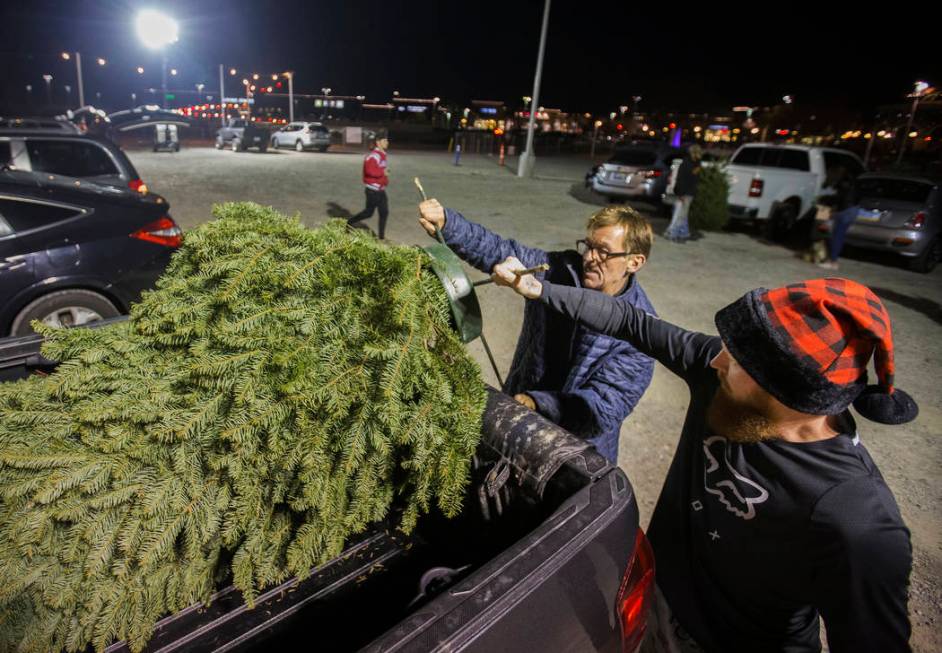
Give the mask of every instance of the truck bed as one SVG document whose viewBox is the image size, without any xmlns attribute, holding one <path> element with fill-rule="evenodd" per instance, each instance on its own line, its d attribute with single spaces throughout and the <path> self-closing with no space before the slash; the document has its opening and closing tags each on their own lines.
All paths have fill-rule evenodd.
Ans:
<svg viewBox="0 0 942 653">
<path fill-rule="evenodd" d="M 161 619 L 146 651 L 179 652 L 268 651 L 302 646 L 324 651 L 519 651 L 525 642 L 526 650 L 621 651 L 621 623 L 615 609 L 624 576 L 634 554 L 639 512 L 627 477 L 586 443 L 490 388 L 481 438 L 462 514 L 452 520 L 435 513 L 423 517 L 414 532 L 406 536 L 391 526 L 397 519 L 377 524 L 349 542 L 342 556 L 312 570 L 304 580 L 291 579 L 260 594 L 250 610 L 232 585 L 219 590 L 208 604 L 195 605 Z M 41 337 L 0 339 L 0 381 L 52 370 L 56 364 L 40 356 Z M 122 641 L 107 648 L 110 653 L 129 651 Z"/>
</svg>

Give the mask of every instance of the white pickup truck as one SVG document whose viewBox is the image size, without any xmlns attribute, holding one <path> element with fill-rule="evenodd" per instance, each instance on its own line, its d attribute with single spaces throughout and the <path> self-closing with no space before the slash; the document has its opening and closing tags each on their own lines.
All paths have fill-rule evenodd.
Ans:
<svg viewBox="0 0 942 653">
<path fill-rule="evenodd" d="M 744 144 L 733 155 L 727 168 L 730 183 L 729 202 L 730 219 L 735 220 L 750 220 L 761 226 L 765 235 L 773 240 L 779 240 L 789 233 L 798 221 L 814 209 L 817 198 L 834 193 L 833 185 L 845 175 L 855 178 L 866 169 L 858 156 L 844 150 L 812 146 L 765 144 Z"/>
</svg>

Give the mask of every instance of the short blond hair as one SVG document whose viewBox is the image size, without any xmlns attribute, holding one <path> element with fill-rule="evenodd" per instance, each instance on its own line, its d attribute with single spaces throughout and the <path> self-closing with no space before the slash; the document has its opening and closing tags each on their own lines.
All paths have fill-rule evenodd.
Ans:
<svg viewBox="0 0 942 653">
<path fill-rule="evenodd" d="M 624 246 L 626 251 L 637 254 L 642 254 L 649 259 L 653 241 L 653 231 L 650 223 L 633 208 L 624 206 L 608 206 L 590 215 L 586 225 L 587 230 L 593 232 L 600 227 L 619 225 L 625 227 L 625 237 Z"/>
</svg>

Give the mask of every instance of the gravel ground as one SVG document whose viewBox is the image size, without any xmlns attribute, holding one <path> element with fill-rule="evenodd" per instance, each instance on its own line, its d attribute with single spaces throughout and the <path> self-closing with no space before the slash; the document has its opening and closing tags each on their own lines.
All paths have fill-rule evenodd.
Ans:
<svg viewBox="0 0 942 653">
<path fill-rule="evenodd" d="M 942 476 L 942 396 L 936 384 L 942 362 L 942 268 L 927 276 L 911 272 L 894 259 L 852 251 L 841 265 L 840 275 L 869 285 L 885 301 L 894 323 L 898 386 L 908 391 L 920 405 L 920 417 L 905 427 L 891 427 L 860 420 L 861 436 L 895 494 L 905 520 L 911 529 L 915 561 L 911 589 L 912 645 L 918 653 L 942 652 Z M 430 195 L 501 234 L 538 247 L 555 249 L 571 247 L 582 236 L 585 218 L 602 202 L 582 189 L 582 178 L 590 164 L 584 159 L 547 158 L 537 161 L 538 179 L 516 179 L 512 160 L 502 169 L 492 156 L 463 157 L 461 167 L 454 167 L 448 154 L 390 151 L 390 219 L 386 236 L 401 243 L 424 244 L 431 242 L 416 223 L 417 194 L 410 180 L 418 175 Z M 172 214 L 185 229 L 208 219 L 213 202 L 251 200 L 290 213 L 299 213 L 308 225 L 322 224 L 328 217 L 359 212 L 364 202 L 360 173 L 362 153 L 236 153 L 196 147 L 176 154 L 133 151 L 128 153 L 151 189 L 169 199 Z M 791 250 L 764 242 L 745 232 L 710 234 L 681 246 L 659 239 L 639 279 L 663 319 L 694 329 L 714 333 L 712 318 L 715 311 L 756 286 L 772 287 L 819 275 L 820 271 L 797 259 Z M 619 460 L 634 485 L 645 524 L 651 513 L 676 444 L 688 398 L 685 384 L 658 365 L 651 387 L 622 429 Z M 522 317 L 523 301 L 507 291 L 486 285 L 478 291 L 485 320 L 485 332 L 503 372 L 509 363 Z M 479 343 L 470 344 L 489 383 L 496 383 Z M 638 205 L 660 232 L 667 225 L 652 206 Z"/>
</svg>

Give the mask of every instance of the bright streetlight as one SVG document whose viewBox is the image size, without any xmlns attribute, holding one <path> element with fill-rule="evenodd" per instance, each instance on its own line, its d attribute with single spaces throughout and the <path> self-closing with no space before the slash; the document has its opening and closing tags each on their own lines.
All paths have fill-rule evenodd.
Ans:
<svg viewBox="0 0 942 653">
<path fill-rule="evenodd" d="M 170 71 L 170 72 L 172 76 L 176 76 L 178 73 L 177 69 L 173 68 Z"/>
<path fill-rule="evenodd" d="M 166 83 L 167 61 L 165 47 L 179 40 L 179 27 L 176 21 L 162 12 L 150 9 L 138 11 L 135 21 L 135 29 L 138 37 L 145 46 L 151 49 L 160 50 L 162 54 L 162 99 L 161 106 L 166 108 L 167 87 Z"/>
<path fill-rule="evenodd" d="M 66 61 L 70 60 L 71 57 L 69 53 L 67 52 L 62 52 L 61 54 L 61 58 Z"/>
<path fill-rule="evenodd" d="M 106 65 L 107 62 L 106 59 L 99 57 L 97 60 L 98 65 L 102 66 Z"/>
<path fill-rule="evenodd" d="M 179 40 L 179 28 L 177 22 L 162 12 L 150 9 L 139 11 L 135 19 L 135 29 L 138 37 L 145 46 L 151 49 L 160 49 Z"/>
<path fill-rule="evenodd" d="M 144 72 L 144 68 L 140 66 L 138 66 L 137 69 L 136 68 L 138 74 L 143 74 Z"/>
</svg>

